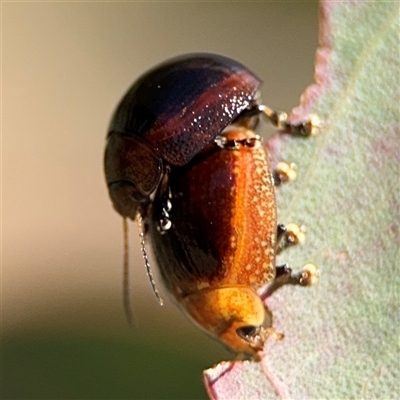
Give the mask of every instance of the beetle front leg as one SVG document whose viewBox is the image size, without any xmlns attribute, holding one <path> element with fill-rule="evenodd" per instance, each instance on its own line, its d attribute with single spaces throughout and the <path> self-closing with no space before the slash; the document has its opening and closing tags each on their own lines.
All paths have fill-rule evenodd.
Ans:
<svg viewBox="0 0 400 400">
<path fill-rule="evenodd" d="M 293 273 L 291 268 L 286 264 L 276 267 L 276 275 L 274 281 L 260 293 L 260 297 L 264 300 L 271 296 L 275 291 L 285 285 L 290 285 L 311 286 L 316 283 L 319 277 L 319 271 L 314 264 L 308 263 L 303 268 L 299 273 Z"/>
<path fill-rule="evenodd" d="M 234 122 L 234 123 L 245 127 L 249 129 L 254 129 L 257 127 L 259 120 L 259 116 L 262 114 L 269 122 L 283 133 L 305 137 L 317 135 L 322 125 L 318 116 L 314 114 L 310 114 L 306 120 L 298 124 L 294 124 L 289 122 L 287 113 L 275 110 L 265 105 L 261 104 L 253 103 L 238 116 Z"/>
<path fill-rule="evenodd" d="M 310 114 L 306 120 L 298 124 L 294 124 L 290 123 L 288 119 L 288 115 L 284 112 L 277 111 L 272 109 L 267 106 L 263 105 L 259 105 L 258 108 L 259 112 L 263 114 L 270 122 L 274 126 L 280 130 L 284 133 L 291 134 L 297 136 L 301 136 L 305 137 L 317 135 L 321 126 L 321 122 L 318 116 L 314 114 Z"/>
</svg>

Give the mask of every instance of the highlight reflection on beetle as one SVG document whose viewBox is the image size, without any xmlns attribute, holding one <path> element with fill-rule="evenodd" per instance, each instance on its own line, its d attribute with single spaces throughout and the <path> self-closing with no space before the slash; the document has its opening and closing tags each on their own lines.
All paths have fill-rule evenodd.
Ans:
<svg viewBox="0 0 400 400">
<path fill-rule="evenodd" d="M 229 58 L 212 54 L 189 54 L 169 60 L 146 73 L 130 88 L 116 109 L 110 125 L 105 156 L 105 173 L 110 196 L 116 211 L 123 216 L 125 223 L 127 218 L 138 221 L 141 231 L 142 249 L 151 284 L 160 301 L 151 273 L 145 247 L 145 238 L 149 238 L 165 286 L 181 309 L 198 325 L 236 352 L 249 354 L 257 358 L 269 336 L 283 337 L 272 328 L 272 314 L 264 302 L 276 289 L 286 284 L 311 285 L 317 278 L 318 272 L 314 264 L 307 264 L 300 273 L 294 274 L 287 265 L 275 266 L 275 255 L 287 247 L 303 241 L 304 231 L 295 224 L 278 225 L 275 198 L 275 186 L 294 178 L 292 165 L 281 163 L 273 171 L 270 167 L 266 147 L 255 132 L 262 116 L 283 132 L 307 137 L 317 131 L 317 123 L 312 119 L 296 126 L 289 124 L 286 114 L 277 112 L 260 103 L 258 96 L 261 80 L 242 64 Z M 126 313 L 130 316 L 127 258 L 125 258 L 124 296 Z"/>
</svg>

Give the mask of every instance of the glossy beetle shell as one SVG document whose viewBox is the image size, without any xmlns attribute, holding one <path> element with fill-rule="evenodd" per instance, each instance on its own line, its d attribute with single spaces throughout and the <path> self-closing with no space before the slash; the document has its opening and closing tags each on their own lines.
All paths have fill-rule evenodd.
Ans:
<svg viewBox="0 0 400 400">
<path fill-rule="evenodd" d="M 286 114 L 257 103 L 256 94 L 261 83 L 257 77 L 240 63 L 224 57 L 210 54 L 193 54 L 169 60 L 143 75 L 129 90 L 117 108 L 110 125 L 105 156 L 105 171 L 108 188 L 114 207 L 124 218 L 124 304 L 126 315 L 130 319 L 127 231 L 127 217 L 138 221 L 144 262 L 154 293 L 162 303 L 153 279 L 145 244 L 145 237 L 150 239 L 165 286 L 181 308 L 195 323 L 236 352 L 249 354 L 258 360 L 268 337 L 283 338 L 272 328 L 272 315 L 265 303 L 266 299 L 284 284 L 310 286 L 320 276 L 316 266 L 308 262 L 300 273 L 293 273 L 287 264 L 275 267 L 275 255 L 287 247 L 301 242 L 304 238 L 304 229 L 292 223 L 286 226 L 277 224 L 274 185 L 295 177 L 291 164 L 279 163 L 273 180 L 266 150 L 257 134 L 251 131 L 257 126 L 260 114 L 285 133 L 304 136 L 318 132 L 318 120 L 313 118 L 296 125 L 290 124 Z"/>
<path fill-rule="evenodd" d="M 225 57 L 211 54 L 193 54 L 175 58 L 160 65 L 143 75 L 128 91 L 117 108 L 110 125 L 105 157 L 105 172 L 111 198 L 115 208 L 121 215 L 134 218 L 139 210 L 145 208 L 149 201 L 150 194 L 156 189 L 166 165 L 179 166 L 185 165 L 209 143 L 246 108 L 252 103 L 261 82 L 256 76 L 240 63 Z"/>
<path fill-rule="evenodd" d="M 205 330 L 218 337 L 229 347 L 236 351 L 252 353 L 254 349 L 235 331 L 242 327 L 263 325 L 266 315 L 262 301 L 257 293 L 257 289 L 274 279 L 275 273 L 276 214 L 274 189 L 267 154 L 259 139 L 253 132 L 241 128 L 222 134 L 226 145 L 222 148 L 215 143 L 209 146 L 186 166 L 172 169 L 169 178 L 172 208 L 169 214 L 173 226 L 163 234 L 158 231 L 160 211 L 159 207 L 164 197 L 160 186 L 151 213 L 146 220 L 155 254 L 165 285 L 186 313 Z"/>
</svg>

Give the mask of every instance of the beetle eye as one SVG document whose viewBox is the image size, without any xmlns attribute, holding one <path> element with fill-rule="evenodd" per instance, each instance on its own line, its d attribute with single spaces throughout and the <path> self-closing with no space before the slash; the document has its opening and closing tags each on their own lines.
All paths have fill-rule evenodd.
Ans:
<svg viewBox="0 0 400 400">
<path fill-rule="evenodd" d="M 247 340 L 250 338 L 255 336 L 259 331 L 260 327 L 254 326 L 244 326 L 242 327 L 237 329 L 237 334 L 244 339 Z"/>
</svg>

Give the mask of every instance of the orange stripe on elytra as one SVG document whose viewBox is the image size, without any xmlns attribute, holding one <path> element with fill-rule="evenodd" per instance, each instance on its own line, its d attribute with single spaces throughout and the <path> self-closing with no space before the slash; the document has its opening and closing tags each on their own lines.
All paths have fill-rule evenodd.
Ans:
<svg viewBox="0 0 400 400">
<path fill-rule="evenodd" d="M 247 284 L 254 286 L 260 286 L 274 277 L 274 255 L 276 220 L 274 192 L 266 152 L 259 146 L 252 148 L 245 147 L 233 152 L 233 172 L 235 183 L 232 188 L 232 205 L 233 213 L 231 219 L 236 245 L 231 248 L 227 262 L 230 283 Z M 230 239 L 233 240 L 233 234 Z"/>
</svg>

